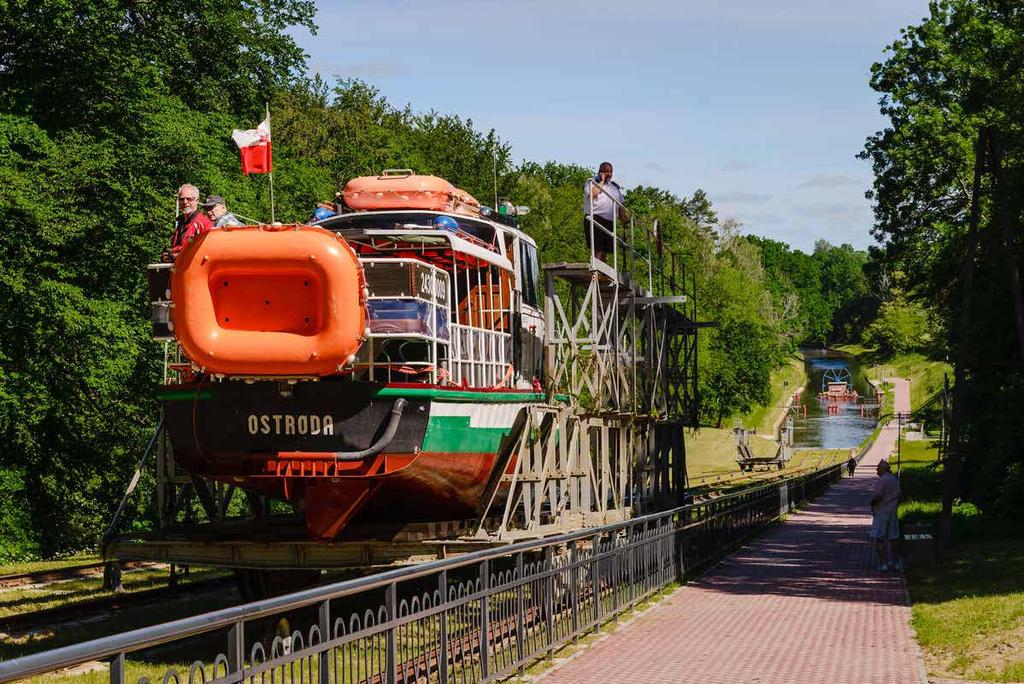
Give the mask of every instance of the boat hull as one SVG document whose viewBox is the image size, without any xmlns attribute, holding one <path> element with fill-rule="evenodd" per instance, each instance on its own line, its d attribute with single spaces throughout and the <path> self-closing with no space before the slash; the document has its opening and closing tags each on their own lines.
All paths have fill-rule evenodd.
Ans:
<svg viewBox="0 0 1024 684">
<path fill-rule="evenodd" d="M 543 395 L 531 392 L 473 391 L 341 381 L 302 382 L 280 391 L 278 383 L 227 383 L 170 387 L 160 395 L 177 463 L 191 473 L 256 491 L 274 498 L 303 501 L 308 532 L 317 539 L 335 538 L 350 522 L 415 522 L 472 517 L 481 508 L 481 499 L 499 464 L 498 453 L 509 438 L 518 414 L 543 400 Z M 399 398 L 405 402 L 393 440 L 379 454 L 347 461 L 343 454 L 369 448 L 380 437 Z"/>
</svg>

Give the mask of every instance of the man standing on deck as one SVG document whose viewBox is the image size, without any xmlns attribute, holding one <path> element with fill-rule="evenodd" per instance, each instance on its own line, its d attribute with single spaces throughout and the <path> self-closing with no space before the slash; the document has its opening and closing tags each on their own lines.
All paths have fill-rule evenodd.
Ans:
<svg viewBox="0 0 1024 684">
<path fill-rule="evenodd" d="M 584 198 L 584 226 L 585 240 L 599 260 L 606 261 L 606 255 L 614 250 L 614 242 L 613 233 L 622 234 L 621 222 L 626 220 L 626 214 L 623 206 L 623 195 L 619 185 L 612 180 L 613 165 L 606 161 L 600 164 L 597 174 L 586 182 Z M 620 223 L 615 232 L 614 220 L 617 215 Z M 593 233 L 593 245 L 590 239 Z"/>
<path fill-rule="evenodd" d="M 175 222 L 175 228 L 172 238 L 170 253 L 172 257 L 177 255 L 184 247 L 189 239 L 196 237 L 212 229 L 213 225 L 208 217 L 199 209 L 199 191 L 193 184 L 184 184 L 178 190 L 177 198 L 179 213 Z"/>
<path fill-rule="evenodd" d="M 874 540 L 879 557 L 881 570 L 898 569 L 898 565 L 893 555 L 892 542 L 899 537 L 896 511 L 901 494 L 899 480 L 892 473 L 889 463 L 883 459 L 878 463 L 876 471 L 878 475 L 870 502 L 872 517 L 871 539 Z"/>
</svg>

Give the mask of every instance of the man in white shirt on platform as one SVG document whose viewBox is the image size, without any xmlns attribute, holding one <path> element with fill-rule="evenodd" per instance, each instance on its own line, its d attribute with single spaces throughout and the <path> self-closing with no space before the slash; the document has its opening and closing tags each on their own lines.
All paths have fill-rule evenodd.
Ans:
<svg viewBox="0 0 1024 684">
<path fill-rule="evenodd" d="M 623 196 L 620 186 L 612 179 L 613 165 L 607 161 L 600 164 L 597 175 L 589 179 L 585 187 L 584 200 L 584 231 L 587 244 L 599 260 L 606 261 L 606 255 L 614 250 L 614 236 L 623 236 L 622 223 L 628 218 L 623 206 Z M 618 215 L 619 224 L 615 227 L 614 220 Z"/>
</svg>

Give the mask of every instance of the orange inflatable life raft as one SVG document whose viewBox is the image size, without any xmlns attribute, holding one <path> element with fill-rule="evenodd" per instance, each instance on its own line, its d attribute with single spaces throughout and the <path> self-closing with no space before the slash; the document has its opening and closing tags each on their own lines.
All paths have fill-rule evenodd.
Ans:
<svg viewBox="0 0 1024 684">
<path fill-rule="evenodd" d="M 374 177 L 359 177 L 349 180 L 342 191 L 346 205 L 357 210 L 400 209 L 417 209 L 439 211 L 451 211 L 455 192 L 454 186 L 446 180 L 435 176 L 414 174 L 407 170 L 386 170 L 383 175 Z"/>
<path fill-rule="evenodd" d="M 414 174 L 410 169 L 387 170 L 380 176 L 357 177 L 348 181 L 343 190 L 344 201 L 348 207 L 359 211 L 397 209 L 414 209 L 458 213 L 466 215 L 479 215 L 480 203 L 466 191 L 454 187 L 449 181 L 435 176 Z"/>
<path fill-rule="evenodd" d="M 479 201 L 469 193 L 456 187 L 453 199 L 453 212 L 463 215 L 474 216 L 479 216 L 481 205 Z"/>
<path fill-rule="evenodd" d="M 171 280 L 173 332 L 186 355 L 207 373 L 240 376 L 329 376 L 349 362 L 362 344 L 366 323 L 363 270 L 354 251 L 343 239 L 327 230 L 309 226 L 219 228 L 205 234 L 176 257 Z"/>
</svg>

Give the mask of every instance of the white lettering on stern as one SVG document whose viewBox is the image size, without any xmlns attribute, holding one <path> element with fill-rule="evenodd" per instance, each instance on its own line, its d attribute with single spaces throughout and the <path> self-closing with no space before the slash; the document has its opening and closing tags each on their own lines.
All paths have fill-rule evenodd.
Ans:
<svg viewBox="0 0 1024 684">
<path fill-rule="evenodd" d="M 330 414 L 322 416 L 309 414 L 249 414 L 247 418 L 247 427 L 249 435 L 334 435 L 334 430 L 333 418 Z"/>
</svg>

